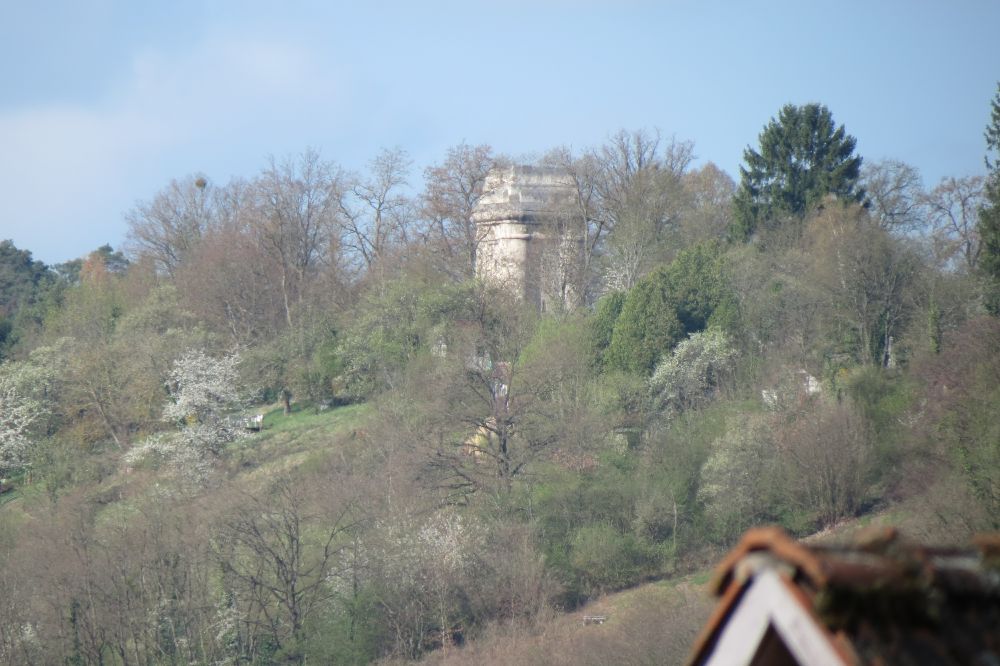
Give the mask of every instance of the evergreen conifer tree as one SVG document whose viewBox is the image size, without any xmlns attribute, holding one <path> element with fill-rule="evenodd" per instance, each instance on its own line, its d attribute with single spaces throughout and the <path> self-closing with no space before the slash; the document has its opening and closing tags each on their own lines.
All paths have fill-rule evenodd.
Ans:
<svg viewBox="0 0 1000 666">
<path fill-rule="evenodd" d="M 995 316 L 1000 316 L 1000 82 L 991 104 L 991 118 L 985 132 L 988 153 L 986 157 L 986 164 L 990 172 L 987 179 L 985 194 L 986 201 L 979 213 L 978 229 L 981 241 L 981 250 L 979 265 L 985 279 L 985 303 L 988 311 Z M 994 152 L 998 154 L 997 158 L 990 160 L 989 152 Z"/>
<path fill-rule="evenodd" d="M 782 107 L 777 118 L 773 118 L 759 135 L 760 152 L 748 147 L 744 152 L 745 166 L 741 166 L 741 183 L 735 198 L 735 221 L 730 235 L 737 240 L 748 240 L 758 229 L 767 227 L 788 216 L 800 218 L 830 193 L 846 201 L 862 202 L 864 191 L 858 185 L 862 158 L 853 154 L 857 139 L 847 134 L 843 125 L 837 127 L 828 108 L 816 103 L 801 106 L 789 104 Z"/>
</svg>

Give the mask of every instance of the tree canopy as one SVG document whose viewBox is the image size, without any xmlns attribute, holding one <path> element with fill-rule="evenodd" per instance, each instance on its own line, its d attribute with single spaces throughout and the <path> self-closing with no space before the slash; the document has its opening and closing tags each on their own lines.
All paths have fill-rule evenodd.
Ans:
<svg viewBox="0 0 1000 666">
<path fill-rule="evenodd" d="M 861 201 L 865 193 L 858 185 L 862 158 L 854 154 L 856 139 L 847 133 L 843 125 L 836 126 L 831 113 L 824 105 L 812 103 L 801 106 L 788 104 L 781 108 L 777 118 L 772 118 L 759 136 L 760 152 L 749 147 L 744 151 L 745 166 L 741 166 L 741 183 L 735 198 L 735 220 L 732 231 L 733 238 L 747 240 L 760 228 L 784 216 L 802 216 L 830 193 L 849 201 Z"/>
<path fill-rule="evenodd" d="M 986 297 L 986 307 L 994 316 L 1000 316 L 1000 160 L 995 159 L 991 161 L 987 155 L 986 163 L 991 172 L 987 179 L 985 191 L 985 202 L 979 211 L 978 229 L 980 241 L 980 268 L 987 280 Z M 1000 154 L 1000 83 L 991 104 L 991 118 L 985 132 L 988 151 Z"/>
<path fill-rule="evenodd" d="M 644 374 L 651 372 L 662 355 L 670 350 L 687 335 L 704 329 L 712 320 L 728 324 L 734 315 L 730 306 L 731 299 L 723 269 L 724 260 L 716 243 L 697 245 L 680 253 L 674 261 L 660 267 L 645 277 L 629 292 L 622 305 L 604 359 L 609 367 L 629 372 Z"/>
</svg>

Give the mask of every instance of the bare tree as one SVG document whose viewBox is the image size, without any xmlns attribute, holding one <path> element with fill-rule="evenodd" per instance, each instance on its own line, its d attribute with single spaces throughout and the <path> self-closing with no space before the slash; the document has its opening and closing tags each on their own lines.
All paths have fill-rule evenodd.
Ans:
<svg viewBox="0 0 1000 666">
<path fill-rule="evenodd" d="M 606 279 L 612 288 L 626 290 L 632 287 L 656 259 L 666 258 L 658 255 L 668 237 L 677 228 L 682 199 L 681 178 L 693 159 L 693 144 L 672 139 L 664 144 L 658 132 L 651 134 L 642 130 L 629 132 L 623 130 L 614 135 L 605 145 L 591 154 L 597 165 L 595 188 L 604 225 L 608 230 Z"/>
<path fill-rule="evenodd" d="M 560 237 L 571 239 L 577 239 L 582 242 L 582 252 L 579 257 L 579 282 L 584 288 L 583 300 L 588 301 L 596 295 L 590 292 L 600 291 L 592 283 L 595 277 L 594 263 L 602 248 L 602 244 L 609 229 L 609 220 L 600 214 L 599 201 L 597 190 L 598 162 L 592 155 L 586 154 L 579 157 L 574 156 L 568 148 L 562 147 L 552 151 L 541 160 L 544 165 L 556 167 L 563 171 L 574 188 L 574 196 L 571 204 L 566 210 L 558 211 L 557 220 L 569 227 Z"/>
<path fill-rule="evenodd" d="M 979 175 L 959 178 L 946 177 L 922 199 L 929 212 L 931 231 L 939 257 L 944 264 L 953 266 L 957 263 L 968 272 L 973 272 L 977 266 L 981 248 L 978 227 L 978 214 L 984 200 L 984 178 Z"/>
<path fill-rule="evenodd" d="M 871 163 L 866 162 L 862 167 L 861 174 L 862 185 L 866 194 L 866 203 L 873 218 L 880 227 L 887 230 L 911 231 L 925 223 L 923 185 L 918 169 L 899 160 L 883 160 Z"/>
<path fill-rule="evenodd" d="M 588 300 L 605 288 L 629 289 L 662 254 L 664 243 L 677 228 L 684 202 L 681 179 L 693 158 L 693 143 L 674 140 L 663 141 L 659 133 L 640 130 L 629 132 L 621 130 L 602 146 L 577 157 L 567 148 L 556 149 L 542 159 L 543 164 L 560 168 L 575 187 L 576 195 L 569 210 L 563 212 L 564 223 L 575 226 L 572 237 L 583 239 L 582 272 Z M 605 286 L 591 284 L 598 271 L 598 259 L 603 259 Z"/>
<path fill-rule="evenodd" d="M 235 225 L 227 225 L 205 235 L 189 262 L 178 271 L 175 283 L 188 309 L 213 332 L 227 337 L 236 345 L 248 345 L 274 335 L 288 324 L 280 280 L 281 267 L 251 233 L 241 229 Z"/>
<path fill-rule="evenodd" d="M 156 194 L 151 201 L 138 203 L 125 217 L 128 227 L 128 250 L 135 256 L 147 255 L 153 259 L 158 270 L 170 275 L 183 263 L 215 218 L 214 205 L 214 189 L 203 174 L 195 174 L 180 180 L 172 180 L 167 188 Z"/>
<path fill-rule="evenodd" d="M 297 159 L 289 158 L 279 163 L 271 158 L 268 168 L 255 180 L 256 213 L 252 228 L 259 243 L 273 259 L 278 271 L 286 323 L 291 327 L 293 309 L 303 301 L 320 266 L 338 261 L 336 224 L 344 193 L 345 175 L 333 164 L 322 160 L 315 150 L 307 150 Z"/>
<path fill-rule="evenodd" d="M 366 178 L 355 178 L 350 188 L 351 198 L 341 197 L 339 201 L 343 244 L 361 259 L 365 268 L 370 270 L 394 245 L 407 242 L 412 213 L 410 200 L 400 191 L 408 185 L 407 179 L 411 161 L 404 150 L 397 148 L 383 150 L 369 163 L 369 172 Z"/>
<path fill-rule="evenodd" d="M 693 244 L 706 240 L 724 238 L 733 222 L 732 204 L 736 189 L 735 181 L 724 171 L 710 161 L 699 169 L 692 170 L 683 174 L 682 183 L 684 198 L 684 207 L 681 213 L 680 223 L 683 245 Z"/>
<path fill-rule="evenodd" d="M 312 614 L 336 594 L 330 583 L 339 571 L 341 553 L 350 545 L 348 534 L 358 523 L 353 502 L 339 498 L 321 497 L 322 493 L 316 493 L 316 482 L 308 483 L 301 479 L 282 479 L 265 497 L 245 496 L 235 516 L 225 521 L 219 530 L 217 552 L 230 598 L 248 631 L 263 631 L 290 654 L 285 656 L 297 663 L 303 663 L 300 641 L 304 638 L 304 625 Z"/>
<path fill-rule="evenodd" d="M 829 402 L 818 400 L 805 406 L 795 415 L 783 415 L 786 420 L 784 427 L 776 429 L 779 447 L 784 461 L 791 473 L 786 475 L 788 493 L 807 511 L 815 513 L 824 526 L 833 524 L 841 519 L 855 515 L 870 492 L 875 462 L 872 432 L 851 402 Z"/>
<path fill-rule="evenodd" d="M 424 172 L 425 190 L 422 196 L 422 212 L 428 225 L 426 232 L 429 241 L 440 244 L 448 260 L 457 260 L 455 271 L 459 277 L 468 278 L 474 276 L 478 248 L 486 232 L 473 221 L 472 214 L 482 194 L 486 176 L 498 164 L 491 147 L 484 144 L 473 146 L 462 143 L 448 149 L 445 159 L 440 165 L 428 167 Z"/>
</svg>

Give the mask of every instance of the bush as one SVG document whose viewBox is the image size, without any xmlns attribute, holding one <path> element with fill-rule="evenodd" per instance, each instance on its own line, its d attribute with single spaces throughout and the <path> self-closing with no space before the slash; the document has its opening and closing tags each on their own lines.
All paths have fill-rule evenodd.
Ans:
<svg viewBox="0 0 1000 666">
<path fill-rule="evenodd" d="M 846 402 L 827 402 L 816 400 L 779 431 L 778 436 L 789 469 L 787 486 L 796 506 L 823 526 L 832 525 L 841 519 L 855 515 L 874 494 L 878 475 L 870 427 L 852 405 Z"/>
<path fill-rule="evenodd" d="M 610 344 L 605 355 L 606 364 L 611 368 L 633 373 L 648 374 L 662 354 L 673 347 L 684 336 L 684 328 L 677 315 L 676 304 L 671 295 L 669 275 L 665 267 L 661 267 L 642 280 L 629 292 L 613 330 Z"/>
<path fill-rule="evenodd" d="M 714 538 L 723 545 L 733 544 L 745 530 L 755 525 L 773 521 L 781 512 L 779 491 L 782 487 L 780 461 L 772 427 L 766 416 L 740 414 L 729 426 L 726 433 L 713 443 L 710 456 L 702 468 L 698 498 L 702 503 Z"/>
<path fill-rule="evenodd" d="M 620 589 L 637 582 L 647 575 L 655 571 L 660 560 L 659 552 L 648 544 L 642 542 L 631 534 L 623 534 L 609 524 L 597 524 L 583 527 L 577 530 L 572 539 L 570 562 L 578 578 L 581 591 L 586 597 L 592 597 L 610 590 Z"/>
<path fill-rule="evenodd" d="M 670 357 L 660 362 L 650 380 L 650 389 L 660 406 L 672 412 L 699 407 L 709 402 L 724 381 L 733 371 L 736 359 L 736 350 L 722 331 L 714 328 L 695 333 L 677 345 Z"/>
<path fill-rule="evenodd" d="M 636 373 L 649 374 L 659 359 L 687 335 L 702 330 L 716 320 L 725 327 L 732 326 L 736 316 L 735 302 L 728 285 L 721 251 L 715 243 L 695 246 L 681 253 L 671 264 L 658 268 L 640 281 L 627 295 L 615 324 L 605 359 L 609 367 Z"/>
<path fill-rule="evenodd" d="M 590 321 L 590 331 L 592 363 L 595 367 L 602 368 L 606 365 L 605 354 L 611 343 L 614 328 L 626 300 L 627 294 L 623 292 L 612 292 L 601 298 L 597 303 L 594 314 Z"/>
</svg>

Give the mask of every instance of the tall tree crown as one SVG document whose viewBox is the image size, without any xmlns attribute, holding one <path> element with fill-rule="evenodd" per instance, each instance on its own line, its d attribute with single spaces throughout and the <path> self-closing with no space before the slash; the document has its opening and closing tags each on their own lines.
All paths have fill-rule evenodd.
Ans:
<svg viewBox="0 0 1000 666">
<path fill-rule="evenodd" d="M 995 316 L 1000 316 L 1000 158 L 990 159 L 989 153 L 993 152 L 1000 156 L 1000 83 L 998 83 L 997 90 L 991 103 L 990 121 L 984 133 L 987 147 L 986 165 L 991 171 L 987 177 L 985 191 L 985 201 L 978 213 L 978 233 L 981 243 L 981 254 L 979 266 L 985 279 L 985 304 L 988 311 Z"/>
<path fill-rule="evenodd" d="M 819 104 L 796 105 L 788 104 L 781 109 L 777 118 L 773 118 L 759 135 L 760 152 L 748 147 L 744 152 L 745 166 L 741 166 L 741 183 L 735 201 L 736 220 L 732 234 L 738 239 L 747 239 L 759 228 L 783 216 L 802 216 L 830 193 L 849 201 L 861 201 L 865 192 L 858 186 L 862 158 L 853 154 L 857 140 L 847 133 L 843 125 L 836 126 L 829 108 Z"/>
</svg>

